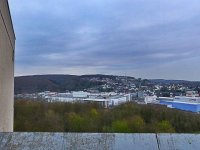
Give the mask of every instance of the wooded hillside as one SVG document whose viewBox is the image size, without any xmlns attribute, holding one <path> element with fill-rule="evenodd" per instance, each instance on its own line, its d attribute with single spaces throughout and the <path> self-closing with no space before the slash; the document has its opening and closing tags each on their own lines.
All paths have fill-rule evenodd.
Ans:
<svg viewBox="0 0 200 150">
<path fill-rule="evenodd" d="M 176 110 L 165 108 L 164 106 L 154 105 L 140 105 L 132 103 L 125 104 L 111 109 L 105 109 L 97 105 L 92 103 L 88 104 L 73 103 L 46 103 L 42 102 L 26 101 L 19 100 L 15 102 L 15 116 L 14 131 L 27 131 L 42 132 L 46 131 L 51 132 L 112 132 L 136 133 L 138 132 L 147 133 L 163 132 L 192 133 L 198 133 L 200 130 L 200 115 L 192 113 Z"/>
</svg>

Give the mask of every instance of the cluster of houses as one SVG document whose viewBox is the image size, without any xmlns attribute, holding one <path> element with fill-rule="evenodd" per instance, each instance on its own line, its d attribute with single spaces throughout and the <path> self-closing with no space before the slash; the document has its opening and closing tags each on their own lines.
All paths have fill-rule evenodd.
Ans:
<svg viewBox="0 0 200 150">
<path fill-rule="evenodd" d="M 32 94 L 20 94 L 15 96 L 19 98 L 21 97 L 30 99 L 38 99 L 43 100 L 47 102 L 73 102 L 71 103 L 78 102 L 83 103 L 90 102 L 94 102 L 99 104 L 106 108 L 116 106 L 124 103 L 131 102 L 136 102 L 139 104 L 158 104 L 167 106 L 169 108 L 173 108 L 194 112 L 200 112 L 200 98 L 198 92 L 194 91 L 188 91 L 186 92 L 186 96 L 164 97 L 157 97 L 156 95 L 152 95 L 152 96 L 148 95 L 143 92 L 132 93 L 124 94 L 126 93 L 105 92 L 97 92 L 91 93 L 93 92 L 75 91 L 62 93 L 46 91 L 44 92 Z"/>
</svg>

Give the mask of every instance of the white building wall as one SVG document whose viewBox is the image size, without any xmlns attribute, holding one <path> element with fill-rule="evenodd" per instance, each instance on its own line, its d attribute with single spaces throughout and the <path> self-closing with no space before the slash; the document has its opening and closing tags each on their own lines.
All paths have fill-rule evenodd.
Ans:
<svg viewBox="0 0 200 150">
<path fill-rule="evenodd" d="M 109 101 L 109 106 L 115 106 L 128 102 L 128 101 L 126 96 L 120 96 L 122 97 L 111 98 Z"/>
<path fill-rule="evenodd" d="M 89 93 L 81 91 L 77 91 L 79 92 L 72 92 L 73 97 L 77 97 L 84 98 L 88 97 Z"/>
<path fill-rule="evenodd" d="M 13 131 L 13 122 L 14 102 L 14 57 L 15 37 L 11 19 L 7 0 L 0 0 L 0 132 L 9 132 Z"/>
</svg>

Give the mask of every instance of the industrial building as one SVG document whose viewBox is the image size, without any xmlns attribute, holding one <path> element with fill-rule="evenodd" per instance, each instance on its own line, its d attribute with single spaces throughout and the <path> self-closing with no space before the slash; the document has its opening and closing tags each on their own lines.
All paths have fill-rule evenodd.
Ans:
<svg viewBox="0 0 200 150">
<path fill-rule="evenodd" d="M 13 120 L 14 100 L 14 58 L 15 40 L 15 36 L 12 22 L 9 8 L 8 1 L 6 0 L 0 0 L 0 107 L 1 105 L 0 112 L 0 132 L 9 132 L 13 131 Z"/>
<path fill-rule="evenodd" d="M 63 93 L 54 92 L 46 91 L 45 92 L 30 94 L 20 94 L 16 95 L 16 98 L 24 98 L 34 100 L 43 100 L 47 102 L 73 102 L 71 103 L 78 102 L 83 103 L 92 102 L 97 103 L 101 105 L 106 108 L 116 106 L 125 103 L 130 102 L 132 99 L 132 95 L 130 94 L 121 94 L 113 92 L 92 93 L 81 91 L 75 91 Z"/>
<path fill-rule="evenodd" d="M 161 105 L 165 105 L 170 108 L 174 108 L 186 111 L 189 111 L 199 113 L 200 111 L 200 97 L 193 97 L 177 96 L 179 97 L 170 98 L 166 98 L 162 97 L 157 99 Z"/>
</svg>

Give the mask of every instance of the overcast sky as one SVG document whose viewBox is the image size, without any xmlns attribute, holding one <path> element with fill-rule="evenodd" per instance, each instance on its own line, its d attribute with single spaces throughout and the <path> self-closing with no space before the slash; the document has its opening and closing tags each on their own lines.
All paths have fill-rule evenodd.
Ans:
<svg viewBox="0 0 200 150">
<path fill-rule="evenodd" d="M 136 77 L 147 78 L 182 79 L 191 80 L 200 80 L 200 0 L 194 0 L 120 0 L 37 0 L 30 1 L 26 0 L 9 0 L 16 36 L 16 62 L 15 75 L 50 74 L 94 74 L 99 73 L 103 74 L 128 75 Z"/>
</svg>

